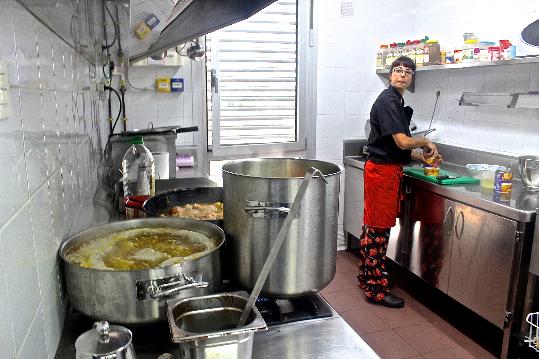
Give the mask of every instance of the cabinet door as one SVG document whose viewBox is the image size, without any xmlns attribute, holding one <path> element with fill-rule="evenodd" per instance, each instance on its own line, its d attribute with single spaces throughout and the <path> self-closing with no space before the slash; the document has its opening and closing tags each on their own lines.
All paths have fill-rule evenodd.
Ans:
<svg viewBox="0 0 539 359">
<path fill-rule="evenodd" d="M 497 326 L 503 328 L 508 297 L 517 224 L 516 222 L 481 210 L 461 204 L 456 205 L 455 218 L 448 294 L 459 302 L 485 318 Z"/>
<path fill-rule="evenodd" d="M 363 170 L 352 166 L 347 165 L 345 168 L 345 182 L 343 226 L 345 231 L 359 238 L 360 237 L 363 223 L 363 210 L 364 206 L 363 202 L 364 194 L 364 187 Z"/>
<path fill-rule="evenodd" d="M 451 250 L 451 241 L 455 203 L 443 197 L 428 191 L 414 188 L 411 195 L 409 216 L 410 236 L 407 242 L 403 242 L 403 248 L 399 248 L 403 255 L 408 255 L 407 268 L 421 278 L 442 291 L 447 292 L 449 277 Z"/>
</svg>

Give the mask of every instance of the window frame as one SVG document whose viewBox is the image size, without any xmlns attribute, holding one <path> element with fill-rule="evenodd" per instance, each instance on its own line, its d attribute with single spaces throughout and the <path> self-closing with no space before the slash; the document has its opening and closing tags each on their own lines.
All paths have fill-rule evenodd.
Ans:
<svg viewBox="0 0 539 359">
<path fill-rule="evenodd" d="M 212 143 L 208 143 L 208 107 L 205 112 L 205 134 L 209 161 L 252 157 L 293 156 L 308 157 L 309 153 L 314 154 L 314 146 L 309 146 L 307 142 L 310 133 L 314 133 L 312 124 L 315 124 L 316 112 L 316 50 L 313 27 L 313 0 L 297 0 L 296 61 L 296 141 L 284 143 L 235 145 L 221 145 L 219 139 L 220 132 L 219 117 L 219 95 L 215 93 L 215 86 L 211 87 L 212 101 Z M 219 65 L 217 56 L 212 56 L 211 62 L 212 68 L 216 70 L 218 75 Z M 207 77 L 208 73 L 205 63 L 204 68 Z M 206 88 L 204 95 L 205 99 L 208 93 Z"/>
</svg>

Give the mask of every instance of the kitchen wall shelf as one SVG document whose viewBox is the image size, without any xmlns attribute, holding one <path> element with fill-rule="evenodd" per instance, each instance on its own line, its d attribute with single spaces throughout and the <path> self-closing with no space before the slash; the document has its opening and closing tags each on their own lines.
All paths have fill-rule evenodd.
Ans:
<svg viewBox="0 0 539 359">
<path fill-rule="evenodd" d="M 535 63 L 539 63 L 539 55 L 535 56 L 525 57 L 509 60 L 496 61 L 490 62 L 468 63 L 455 64 L 439 65 L 431 65 L 419 67 L 416 70 L 416 72 L 430 71 L 436 70 L 457 69 L 467 68 L 484 67 L 494 66 L 513 65 Z M 375 72 L 380 75 L 389 73 L 389 69 L 379 69 Z"/>
<path fill-rule="evenodd" d="M 508 108 L 539 108 L 539 92 L 517 93 L 479 93 L 463 92 L 458 105 L 465 106 L 500 106 Z"/>
</svg>

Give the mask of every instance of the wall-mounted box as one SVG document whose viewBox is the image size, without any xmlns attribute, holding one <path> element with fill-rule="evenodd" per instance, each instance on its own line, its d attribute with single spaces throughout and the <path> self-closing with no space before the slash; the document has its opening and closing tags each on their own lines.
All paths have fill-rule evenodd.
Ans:
<svg viewBox="0 0 539 359">
<path fill-rule="evenodd" d="M 156 81 L 156 88 L 157 92 L 167 92 L 165 93 L 171 92 L 170 78 L 157 78 Z"/>
<path fill-rule="evenodd" d="M 170 79 L 171 85 L 171 91 L 174 92 L 183 92 L 184 90 L 184 79 L 182 78 L 172 78 Z"/>
</svg>

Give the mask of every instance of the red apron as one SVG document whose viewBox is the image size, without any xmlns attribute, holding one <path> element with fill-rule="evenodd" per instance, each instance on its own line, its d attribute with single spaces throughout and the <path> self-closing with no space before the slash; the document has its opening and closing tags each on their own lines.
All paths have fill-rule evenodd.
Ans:
<svg viewBox="0 0 539 359">
<path fill-rule="evenodd" d="M 383 228 L 391 228 L 396 224 L 401 196 L 400 190 L 403 173 L 402 165 L 396 164 L 383 164 L 367 161 L 365 166 L 364 177 L 364 224 L 372 227 Z"/>
</svg>

